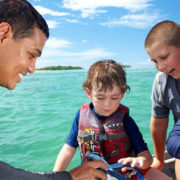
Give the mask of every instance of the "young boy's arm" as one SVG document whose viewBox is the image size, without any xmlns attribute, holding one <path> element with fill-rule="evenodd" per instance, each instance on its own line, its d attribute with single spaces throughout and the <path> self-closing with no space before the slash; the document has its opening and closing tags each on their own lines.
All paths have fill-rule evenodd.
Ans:
<svg viewBox="0 0 180 180">
<path fill-rule="evenodd" d="M 124 164 L 131 163 L 131 167 L 135 167 L 136 166 L 140 168 L 141 169 L 147 169 L 152 164 L 153 160 L 152 156 L 148 150 L 147 150 L 143 152 L 142 152 L 137 155 L 137 157 L 131 157 L 123 158 L 118 161 L 118 163 L 122 163 Z M 121 170 L 124 172 L 125 172 L 125 171 L 130 168 L 126 168 L 126 167 Z"/>
<path fill-rule="evenodd" d="M 56 172 L 67 170 L 66 169 L 71 161 L 76 151 L 76 148 L 73 147 L 68 145 L 69 144 L 64 144 L 64 145 L 60 151 L 59 153 L 53 169 L 53 171 L 57 171 Z"/>
</svg>

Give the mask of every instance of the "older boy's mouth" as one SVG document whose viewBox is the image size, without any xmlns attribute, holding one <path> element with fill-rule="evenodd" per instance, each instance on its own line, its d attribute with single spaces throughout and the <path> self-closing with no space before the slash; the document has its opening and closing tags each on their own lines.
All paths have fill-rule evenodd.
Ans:
<svg viewBox="0 0 180 180">
<path fill-rule="evenodd" d="M 171 69 L 173 70 L 170 70 L 168 74 L 170 74 L 170 75 L 174 73 L 175 69 Z"/>
</svg>

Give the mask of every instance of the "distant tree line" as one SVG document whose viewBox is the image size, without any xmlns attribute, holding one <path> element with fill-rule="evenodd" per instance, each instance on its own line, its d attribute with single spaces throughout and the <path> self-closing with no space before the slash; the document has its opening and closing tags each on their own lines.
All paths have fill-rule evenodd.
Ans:
<svg viewBox="0 0 180 180">
<path fill-rule="evenodd" d="M 64 70 L 79 69 L 84 69 L 82 67 L 78 66 L 64 66 L 58 65 L 60 66 L 51 66 L 35 69 L 38 70 Z M 132 66 L 129 65 L 123 65 L 124 68 L 128 68 Z"/>
<path fill-rule="evenodd" d="M 60 66 L 50 66 L 36 69 L 39 70 L 65 70 L 78 69 L 84 69 L 82 67 L 78 66 L 64 66 L 58 65 Z"/>
</svg>

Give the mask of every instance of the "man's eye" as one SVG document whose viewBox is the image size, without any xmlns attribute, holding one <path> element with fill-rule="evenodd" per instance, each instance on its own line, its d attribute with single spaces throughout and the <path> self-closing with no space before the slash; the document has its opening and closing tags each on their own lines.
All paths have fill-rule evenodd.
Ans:
<svg viewBox="0 0 180 180">
<path fill-rule="evenodd" d="M 31 58 L 35 58 L 34 54 L 30 53 Z"/>
</svg>

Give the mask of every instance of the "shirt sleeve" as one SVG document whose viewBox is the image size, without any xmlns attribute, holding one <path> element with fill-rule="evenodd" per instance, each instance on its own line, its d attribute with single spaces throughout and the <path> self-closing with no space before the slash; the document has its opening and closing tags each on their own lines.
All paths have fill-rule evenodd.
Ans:
<svg viewBox="0 0 180 180">
<path fill-rule="evenodd" d="M 73 147 L 76 148 L 78 147 L 78 143 L 77 139 L 78 131 L 79 118 L 80 114 L 80 109 L 79 109 L 76 114 L 75 118 L 74 118 L 72 126 L 68 136 L 66 140 L 66 144 L 68 144 L 68 145 Z"/>
<path fill-rule="evenodd" d="M 15 168 L 5 163 L 0 161 L 0 179 L 5 180 L 38 180 L 60 180 L 58 179 L 65 180 L 72 180 L 72 179 L 71 175 L 67 172 L 65 171 L 61 172 L 57 172 L 41 173 L 37 173 L 29 171 L 23 169 Z"/>
<path fill-rule="evenodd" d="M 148 150 L 147 144 L 146 144 L 140 131 L 134 120 L 128 115 L 125 115 L 124 122 L 123 121 L 124 127 L 126 132 L 129 137 L 132 147 L 136 155 L 147 150 Z"/>
<path fill-rule="evenodd" d="M 176 157 L 174 158 L 180 159 L 180 140 L 179 142 L 180 136 L 180 119 L 179 119 L 174 126 L 172 130 L 169 134 L 168 138 L 166 142 L 167 150 L 169 154 L 173 157 Z"/>
<path fill-rule="evenodd" d="M 167 78 L 164 74 L 160 73 L 158 73 L 155 78 L 153 85 L 151 98 L 152 102 L 152 115 L 153 117 L 161 119 L 164 118 L 168 117 L 169 113 L 169 109 L 165 106 L 163 100 L 164 102 L 164 87 L 163 82 L 164 84 L 167 80 L 165 79 Z"/>
</svg>

